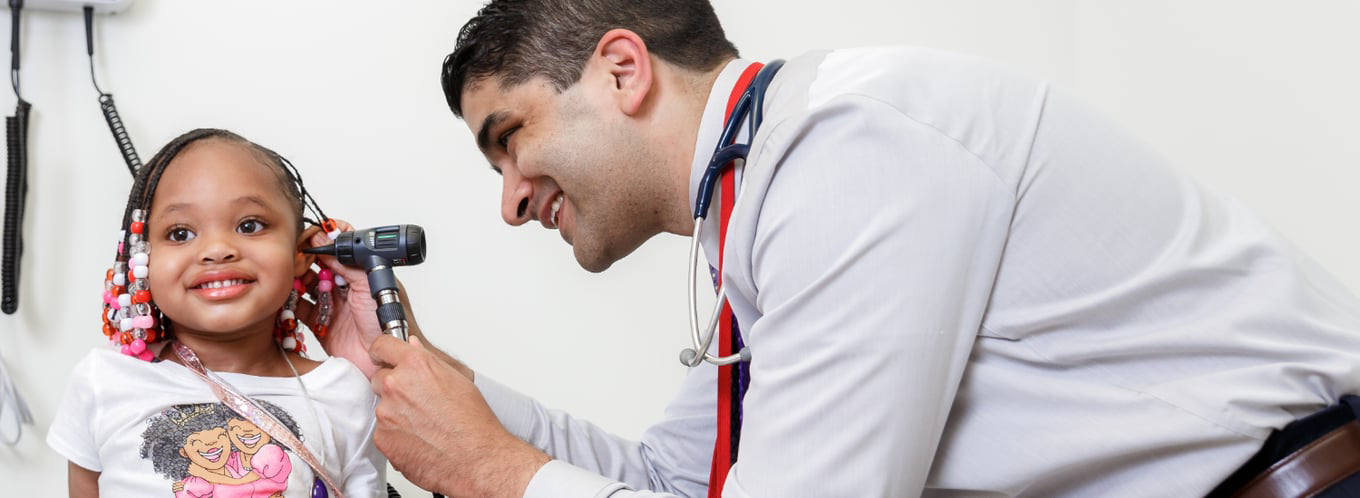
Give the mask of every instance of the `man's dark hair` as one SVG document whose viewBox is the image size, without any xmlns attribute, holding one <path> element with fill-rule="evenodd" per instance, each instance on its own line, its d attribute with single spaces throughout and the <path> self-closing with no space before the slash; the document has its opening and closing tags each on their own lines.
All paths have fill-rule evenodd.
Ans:
<svg viewBox="0 0 1360 498">
<path fill-rule="evenodd" d="M 454 51 L 444 59 L 442 70 L 442 85 L 448 104 L 455 115 L 462 117 L 461 96 L 467 84 L 494 75 L 504 87 L 520 84 L 536 76 L 544 76 L 560 92 L 578 82 L 585 63 L 604 34 L 611 29 L 622 28 L 635 32 L 646 44 L 650 53 L 680 67 L 700 71 L 710 70 L 726 59 L 738 57 L 737 49 L 726 37 L 709 0 L 491 0 L 460 31 Z"/>
</svg>

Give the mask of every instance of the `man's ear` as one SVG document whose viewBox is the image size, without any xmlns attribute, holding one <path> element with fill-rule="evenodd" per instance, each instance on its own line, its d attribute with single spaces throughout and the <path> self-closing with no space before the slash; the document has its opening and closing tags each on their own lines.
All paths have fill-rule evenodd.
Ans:
<svg viewBox="0 0 1360 498">
<path fill-rule="evenodd" d="M 314 236 L 321 232 L 322 228 L 318 226 L 310 226 L 303 231 L 299 237 L 294 264 L 294 277 L 300 277 L 305 274 L 316 260 L 316 255 L 302 253 L 302 249 L 307 248 L 312 246 L 311 241 Z"/>
<path fill-rule="evenodd" d="M 653 76 L 650 55 L 644 42 L 636 33 L 625 29 L 613 29 L 604 34 L 597 45 L 593 58 L 603 66 L 615 88 L 616 101 L 625 114 L 634 115 L 640 110 L 652 88 Z"/>
</svg>

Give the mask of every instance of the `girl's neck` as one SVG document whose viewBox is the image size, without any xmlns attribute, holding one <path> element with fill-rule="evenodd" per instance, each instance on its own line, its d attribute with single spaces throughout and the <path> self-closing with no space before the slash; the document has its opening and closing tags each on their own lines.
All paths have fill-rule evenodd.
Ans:
<svg viewBox="0 0 1360 498">
<path fill-rule="evenodd" d="M 205 368 L 213 371 L 239 373 L 267 377 L 290 377 L 294 375 L 273 337 L 272 330 L 234 333 L 202 333 L 185 330 L 176 330 L 176 339 L 193 351 Z M 300 374 L 306 373 L 320 363 L 299 357 L 296 353 L 287 353 Z M 166 347 L 160 356 L 176 363 L 182 363 L 171 347 Z"/>
</svg>

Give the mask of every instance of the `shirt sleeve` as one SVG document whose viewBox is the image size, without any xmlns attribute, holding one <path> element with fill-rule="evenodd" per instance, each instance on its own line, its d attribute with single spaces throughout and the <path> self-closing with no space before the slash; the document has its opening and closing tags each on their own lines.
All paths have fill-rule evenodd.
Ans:
<svg viewBox="0 0 1360 498">
<path fill-rule="evenodd" d="M 479 373 L 475 377 L 475 384 L 501 422 L 511 433 L 555 458 L 536 473 L 526 490 L 526 498 L 549 497 L 602 497 L 621 498 L 675 496 L 702 496 L 706 493 L 715 432 L 714 426 L 716 368 L 706 364 L 688 372 L 677 396 L 668 405 L 662 420 L 645 431 L 640 441 L 632 441 L 612 435 L 591 424 L 559 411 L 547 409 L 529 397 L 512 390 Z"/>
<path fill-rule="evenodd" d="M 282 482 L 286 480 L 292 468 L 291 461 L 279 444 L 266 444 L 256 454 L 251 457 L 251 466 L 261 478 L 277 482 Z"/>
<path fill-rule="evenodd" d="M 947 417 L 988 302 L 1014 206 L 1014 195 L 991 167 L 956 140 L 878 100 L 850 95 L 835 98 L 802 116 L 783 120 L 774 127 L 752 168 L 777 168 L 766 189 L 754 189 L 755 198 L 739 199 L 726 257 L 739 276 L 725 270 L 734 309 L 759 318 L 742 332 L 753 355 L 750 387 L 745 399 L 739 458 L 727 478 L 724 496 L 915 496 L 921 494 Z"/>
<path fill-rule="evenodd" d="M 100 404 L 97 402 L 96 359 L 93 352 L 83 358 L 73 369 L 67 384 L 66 389 L 47 434 L 46 441 L 49 447 L 71 462 L 83 468 L 100 473 L 102 468 L 99 458 L 97 442 L 92 431 L 95 420 L 99 419 Z"/>
</svg>

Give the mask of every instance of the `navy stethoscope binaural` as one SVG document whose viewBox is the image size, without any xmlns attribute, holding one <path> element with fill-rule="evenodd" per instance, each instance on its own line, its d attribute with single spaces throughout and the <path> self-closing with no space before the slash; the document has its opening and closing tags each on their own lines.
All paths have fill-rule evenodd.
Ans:
<svg viewBox="0 0 1360 498">
<path fill-rule="evenodd" d="M 720 366 L 751 360 L 749 348 L 744 347 L 736 354 L 725 356 L 715 356 L 707 352 L 717 329 L 723 306 L 726 301 L 725 286 L 720 286 L 714 310 L 704 331 L 699 330 L 696 286 L 698 258 L 701 230 L 718 181 L 725 169 L 732 166 L 736 160 L 745 161 L 750 149 L 749 140 L 753 138 L 763 119 L 763 101 L 766 90 L 774 76 L 785 62 L 781 60 L 774 60 L 761 69 L 743 92 L 725 123 L 714 153 L 700 182 L 695 205 L 694 218 L 695 224 L 690 251 L 689 286 L 688 299 L 691 336 L 694 347 L 681 350 L 680 361 L 687 366 L 694 367 L 705 361 Z M 742 124 L 743 116 L 747 118 L 748 144 L 734 143 Z"/>
</svg>

